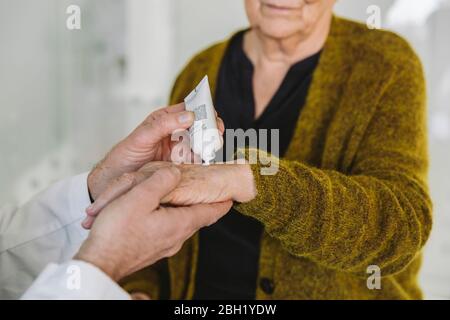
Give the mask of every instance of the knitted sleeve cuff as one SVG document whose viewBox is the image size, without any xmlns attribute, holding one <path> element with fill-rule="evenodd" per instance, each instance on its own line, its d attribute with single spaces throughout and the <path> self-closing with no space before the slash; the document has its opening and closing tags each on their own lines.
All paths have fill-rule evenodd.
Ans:
<svg viewBox="0 0 450 320">
<path fill-rule="evenodd" d="M 253 174 L 257 192 L 257 196 L 251 202 L 236 204 L 235 209 L 244 214 L 255 218 L 263 223 L 268 231 L 275 230 L 281 228 L 295 216 L 299 216 L 300 208 L 303 213 L 309 211 L 310 195 L 307 184 L 309 179 L 302 179 L 302 177 L 297 177 L 298 172 L 290 170 L 289 163 L 278 158 L 264 151 L 249 148 L 237 150 L 237 159 L 244 159 L 250 164 Z M 303 175 L 307 175 L 306 167 Z"/>
<path fill-rule="evenodd" d="M 122 280 L 121 280 L 120 284 L 122 288 L 130 294 L 137 293 L 143 293 L 149 296 L 151 299 L 156 300 L 160 298 L 159 279 L 157 271 L 150 266 L 135 273 Z"/>
</svg>

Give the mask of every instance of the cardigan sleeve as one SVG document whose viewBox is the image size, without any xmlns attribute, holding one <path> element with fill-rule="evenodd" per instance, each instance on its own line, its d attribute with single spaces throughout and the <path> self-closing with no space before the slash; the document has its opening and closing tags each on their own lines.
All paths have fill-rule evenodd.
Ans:
<svg viewBox="0 0 450 320">
<path fill-rule="evenodd" d="M 119 284 L 126 291 L 130 294 L 137 293 L 145 293 L 153 300 L 168 299 L 168 286 L 166 285 L 168 277 L 167 259 L 164 259 L 155 264 L 142 269 L 121 280 Z"/>
<path fill-rule="evenodd" d="M 251 166 L 258 192 L 256 198 L 250 202 L 236 205 L 236 209 L 261 221 L 270 235 L 280 241 L 283 247 L 293 255 L 310 259 L 322 266 L 367 277 L 366 268 L 371 265 L 380 266 L 383 277 L 399 272 L 418 254 L 428 238 L 432 224 L 431 205 L 426 182 L 428 159 L 427 150 L 425 89 L 422 69 L 419 61 L 397 73 L 380 100 L 359 146 L 349 173 L 314 168 L 302 162 L 274 159 L 279 168 L 275 175 L 262 175 L 263 163 L 273 162 L 274 158 L 262 160 L 270 155 L 259 151 L 259 161 Z"/>
</svg>

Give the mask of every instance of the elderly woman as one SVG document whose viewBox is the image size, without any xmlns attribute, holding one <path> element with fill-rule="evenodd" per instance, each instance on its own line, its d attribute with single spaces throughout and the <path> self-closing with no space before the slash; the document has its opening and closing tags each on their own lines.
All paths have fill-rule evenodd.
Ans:
<svg viewBox="0 0 450 320">
<path fill-rule="evenodd" d="M 417 299 L 422 297 L 417 281 L 422 249 L 431 230 L 431 206 L 426 179 L 428 162 L 427 155 L 425 89 L 421 63 L 411 48 L 403 39 L 387 31 L 370 30 L 364 25 L 332 16 L 334 0 L 244 0 L 251 28 L 235 34 L 229 39 L 201 52 L 190 61 L 176 81 L 171 98 L 172 103 L 181 101 L 205 74 L 209 75 L 216 109 L 228 129 L 279 129 L 279 171 L 273 175 L 261 175 L 262 159 L 268 155 L 261 150 L 257 164 L 214 165 L 210 166 L 182 165 L 183 181 L 168 200 L 175 204 L 235 200 L 237 205 L 222 220 L 194 236 L 176 256 L 154 267 L 143 270 L 127 279 L 123 285 L 128 291 L 144 291 L 154 298 L 200 299 Z"/>
</svg>

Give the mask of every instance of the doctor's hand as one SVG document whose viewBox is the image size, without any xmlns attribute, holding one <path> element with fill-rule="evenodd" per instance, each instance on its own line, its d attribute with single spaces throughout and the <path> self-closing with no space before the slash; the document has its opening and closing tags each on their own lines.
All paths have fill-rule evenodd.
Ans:
<svg viewBox="0 0 450 320">
<path fill-rule="evenodd" d="M 196 159 L 194 155 L 191 151 L 189 141 L 182 140 L 189 135 L 174 135 L 172 142 L 172 134 L 181 130 L 185 130 L 192 126 L 194 119 L 194 114 L 185 110 L 185 105 L 182 103 L 160 109 L 151 114 L 127 137 L 116 145 L 107 155 L 91 172 L 88 177 L 88 187 L 91 197 L 95 200 L 106 188 L 112 181 L 126 173 L 134 172 L 140 168 L 145 164 L 152 161 L 166 161 L 191 162 Z M 219 131 L 223 135 L 225 129 L 223 121 L 216 114 L 216 118 Z M 179 150 L 175 150 L 175 146 L 180 146 Z"/>
<path fill-rule="evenodd" d="M 95 265 L 116 281 L 161 259 L 176 254 L 181 248 L 183 243 L 201 228 L 213 224 L 225 214 L 231 208 L 231 202 L 226 202 L 208 205 L 197 205 L 185 207 L 160 207 L 160 201 L 178 185 L 181 179 L 181 173 L 176 167 L 170 166 L 158 170 L 149 178 L 144 180 L 129 191 L 106 206 L 96 220 L 87 239 L 82 246 L 74 259 L 81 260 Z"/>
<path fill-rule="evenodd" d="M 90 194 L 93 199 L 97 198 L 111 181 L 125 173 L 135 171 L 149 161 L 162 160 L 169 160 L 171 151 L 174 144 L 171 140 L 171 135 L 174 131 L 187 129 L 193 124 L 194 116 L 192 112 L 187 112 L 183 103 L 177 105 L 166 107 L 156 111 L 151 114 L 127 137 L 116 145 L 112 149 L 107 155 L 90 173 L 88 177 L 88 187 Z"/>
</svg>

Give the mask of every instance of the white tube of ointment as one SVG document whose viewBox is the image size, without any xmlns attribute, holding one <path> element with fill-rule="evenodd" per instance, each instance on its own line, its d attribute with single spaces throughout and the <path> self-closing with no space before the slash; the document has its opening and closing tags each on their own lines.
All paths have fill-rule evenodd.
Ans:
<svg viewBox="0 0 450 320">
<path fill-rule="evenodd" d="M 187 111 L 192 111 L 195 115 L 195 120 L 190 130 L 189 128 L 191 148 L 194 153 L 200 156 L 206 165 L 210 164 L 215 159 L 215 154 L 222 146 L 222 142 L 219 131 L 217 127 L 216 117 L 211 94 L 208 78 L 206 75 L 198 85 L 184 100 Z"/>
</svg>

